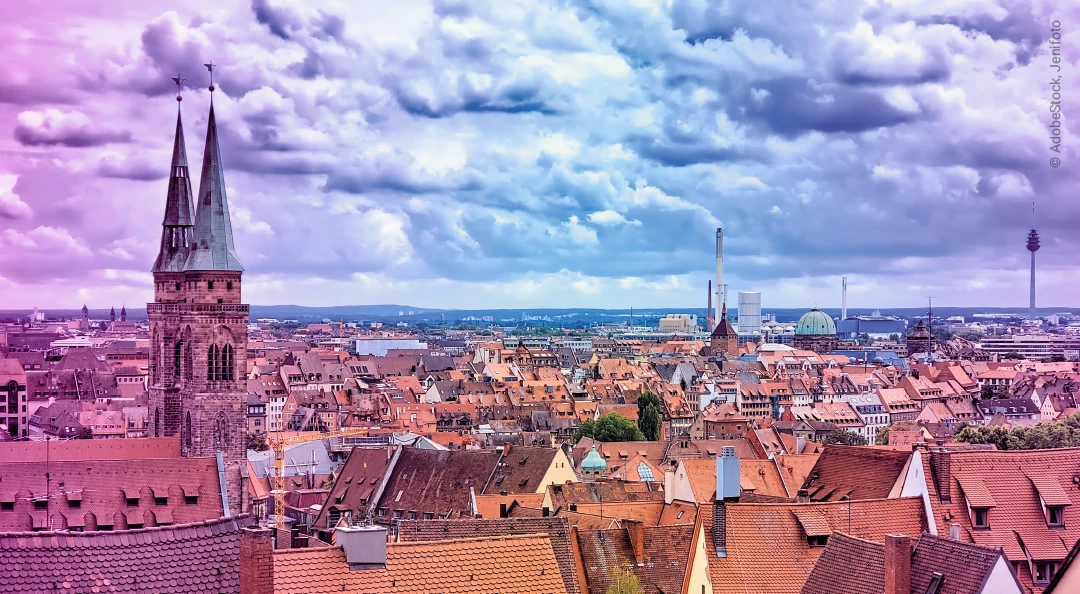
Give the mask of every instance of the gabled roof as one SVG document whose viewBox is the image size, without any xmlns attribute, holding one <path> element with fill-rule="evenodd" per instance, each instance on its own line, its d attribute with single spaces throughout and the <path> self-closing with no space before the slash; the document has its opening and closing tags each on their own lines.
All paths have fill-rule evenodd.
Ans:
<svg viewBox="0 0 1080 594">
<path fill-rule="evenodd" d="M 275 551 L 273 555 L 274 592 L 314 594 L 350 592 L 401 594 L 444 592 L 496 593 L 503 594 L 567 593 L 549 537 L 545 534 L 524 535 L 417 542 L 388 543 L 385 569 L 351 570 L 346 560 L 344 551 L 339 547 L 310 548 Z"/>
<path fill-rule="evenodd" d="M 568 594 L 577 594 L 580 590 L 578 584 L 582 578 L 578 574 L 574 544 L 571 540 L 571 527 L 567 517 L 522 517 L 491 519 L 474 519 L 407 521 L 402 522 L 398 530 L 399 540 L 403 542 L 419 542 L 482 537 L 499 537 L 517 535 L 547 534 L 557 561 Z"/>
<path fill-rule="evenodd" d="M 876 542 L 883 542 L 886 534 L 919 535 L 926 529 L 923 504 L 919 497 L 897 499 L 871 500 L 831 503 L 732 503 L 702 506 L 699 510 L 707 530 L 707 553 L 710 577 L 715 594 L 797 594 L 824 548 L 810 547 L 807 533 L 796 512 L 806 517 L 815 517 L 812 532 L 822 532 L 826 524 L 831 532 L 841 531 Z M 726 557 L 719 557 L 715 549 L 720 542 L 726 546 Z"/>
<path fill-rule="evenodd" d="M 880 499 L 887 498 L 900 477 L 912 452 L 829 444 L 825 446 L 802 488 L 807 489 L 812 501 L 836 501 L 845 497 L 851 499 Z"/>
<path fill-rule="evenodd" d="M 240 592 L 239 539 L 240 530 L 255 523 L 251 517 L 242 516 L 231 519 L 217 519 L 199 523 L 136 530 L 119 533 L 40 532 L 31 534 L 0 534 L 0 591 L 21 592 L 73 591 L 188 593 L 193 591 Z"/>
</svg>

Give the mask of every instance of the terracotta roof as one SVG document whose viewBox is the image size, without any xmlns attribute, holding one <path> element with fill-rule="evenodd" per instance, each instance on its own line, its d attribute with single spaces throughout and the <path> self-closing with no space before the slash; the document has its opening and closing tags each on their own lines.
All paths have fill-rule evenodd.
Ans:
<svg viewBox="0 0 1080 594">
<path fill-rule="evenodd" d="M 482 593 L 514 594 L 565 593 L 566 589 L 548 536 L 544 534 L 464 539 L 423 542 L 388 543 L 385 569 L 351 570 L 340 547 L 333 547 L 283 550 L 274 552 L 274 592 L 280 594 L 314 594 L 347 592 L 379 594 Z"/>
<path fill-rule="evenodd" d="M 169 523 L 186 523 L 219 518 L 223 513 L 217 465 L 215 458 L 179 458 L 173 459 L 119 460 L 99 460 L 92 463 L 69 461 L 52 461 L 49 466 L 50 477 L 49 510 L 37 509 L 34 500 L 45 496 L 44 465 L 36 462 L 0 462 L 0 500 L 14 502 L 14 510 L 0 513 L 0 531 L 21 531 L 49 527 L 59 530 L 81 520 L 89 531 L 96 525 L 112 526 L 119 531 L 134 523 L 140 527 Z M 184 498 L 197 495 L 197 502 L 189 505 Z M 79 496 L 78 506 L 71 503 L 71 493 Z M 156 500 L 163 498 L 165 503 L 159 505 Z"/>
<path fill-rule="evenodd" d="M 661 484 L 633 481 L 599 481 L 597 482 L 582 482 L 548 486 L 548 492 L 550 496 L 552 505 L 557 508 L 568 508 L 570 504 L 597 503 L 612 504 L 610 503 L 627 502 L 664 501 L 664 496 Z"/>
<path fill-rule="evenodd" d="M 939 527 L 954 523 L 961 524 L 963 540 L 986 546 L 1002 548 L 1011 561 L 1024 560 L 1029 556 L 1036 561 L 1061 561 L 1080 538 L 1080 505 L 1064 505 L 1062 513 L 1065 526 L 1051 529 L 1039 498 L 1040 485 L 1053 500 L 1061 496 L 1048 484 L 1055 481 L 1066 495 L 1074 490 L 1073 477 L 1080 474 L 1080 448 L 1019 451 L 955 451 L 944 453 L 936 451 L 923 458 L 932 507 Z M 974 529 L 966 498 L 971 493 L 975 498 L 980 505 L 994 504 L 988 512 L 988 529 Z M 1026 588 L 1032 588 L 1032 579 L 1028 564 L 1020 563 L 1017 576 Z M 945 476 L 943 463 L 931 461 L 943 460 L 946 455 L 949 460 L 949 474 Z M 950 498 L 943 502 L 941 497 L 944 486 L 948 486 Z M 1030 477 L 1038 477 L 1039 486 Z"/>
<path fill-rule="evenodd" d="M 374 503 L 373 498 L 385 475 L 389 460 L 386 449 L 353 448 L 349 455 L 328 495 L 327 501 L 312 525 L 317 529 L 326 530 L 335 527 L 328 525 L 328 515 L 332 510 L 352 513 L 354 517 L 363 517 Z"/>
<path fill-rule="evenodd" d="M 936 594 L 968 594 L 980 592 L 998 560 L 1000 553 L 999 549 L 984 547 L 947 540 L 925 533 L 918 539 L 912 551 L 910 565 L 910 594 L 923 594 L 927 591 L 934 573 L 939 573 L 944 577 Z M 836 533 L 830 539 L 802 588 L 801 594 L 861 594 L 884 591 L 885 553 L 883 544 Z"/>
<path fill-rule="evenodd" d="M 836 501 L 845 496 L 852 499 L 882 499 L 888 497 L 911 456 L 911 452 L 883 450 L 853 446 L 830 445 L 826 445 L 802 487 L 807 489 L 812 501 Z"/>
<path fill-rule="evenodd" d="M 638 577 L 643 594 L 670 593 L 681 592 L 689 562 L 691 546 L 694 541 L 694 523 L 671 526 L 648 526 L 640 528 L 641 559 L 637 559 L 632 540 L 633 525 L 607 530 L 582 530 L 577 533 L 589 594 L 605 594 L 611 584 L 611 576 L 614 569 L 623 568 Z"/>
<path fill-rule="evenodd" d="M 398 532 L 400 541 L 407 542 L 432 541 L 476 537 L 491 537 L 515 535 L 544 534 L 548 535 L 566 589 L 569 594 L 576 594 L 580 591 L 575 552 L 571 537 L 570 522 L 564 517 L 530 518 L 516 518 L 409 521 L 402 522 Z"/>
<path fill-rule="evenodd" d="M 883 542 L 886 534 L 919 535 L 927 528 L 921 498 L 908 498 L 827 503 L 732 503 L 702 506 L 699 511 L 708 530 L 708 551 L 709 571 L 714 594 L 795 594 L 799 591 L 823 548 L 810 547 L 805 529 L 795 511 L 807 518 L 813 517 L 812 530 L 819 533 L 826 523 L 831 531 L 840 531 L 877 542 Z M 716 548 L 721 544 L 726 546 L 726 557 L 717 557 Z"/>
<path fill-rule="evenodd" d="M 158 593 L 223 592 L 239 592 L 239 531 L 253 523 L 251 518 L 243 516 L 231 519 L 222 519 L 176 526 L 104 533 L 42 532 L 30 534 L 0 534 L 0 591 L 21 593 L 65 591 L 76 592 L 154 592 Z"/>
</svg>

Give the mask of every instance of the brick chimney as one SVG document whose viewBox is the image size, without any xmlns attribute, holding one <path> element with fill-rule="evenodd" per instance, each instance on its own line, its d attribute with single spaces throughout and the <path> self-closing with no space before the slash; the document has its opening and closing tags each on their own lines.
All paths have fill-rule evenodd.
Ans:
<svg viewBox="0 0 1080 594">
<path fill-rule="evenodd" d="M 644 557 L 644 525 L 642 521 L 626 519 L 622 523 L 627 532 L 634 555 L 636 565 L 643 566 L 645 562 Z"/>
<path fill-rule="evenodd" d="M 931 468 L 935 485 L 942 503 L 951 503 L 951 453 L 946 449 L 936 449 L 931 452 Z"/>
<path fill-rule="evenodd" d="M 884 563 L 885 575 L 885 587 L 884 594 L 910 594 L 911 585 L 910 581 L 911 567 L 912 545 L 910 537 L 897 535 L 886 535 Z"/>
<path fill-rule="evenodd" d="M 273 552 L 274 548 L 272 533 L 270 529 L 259 527 L 248 527 L 241 530 L 240 539 L 239 562 L 240 566 L 240 594 L 273 594 L 274 590 L 273 563 Z"/>
<path fill-rule="evenodd" d="M 711 530 L 716 556 L 720 558 L 727 557 L 726 546 L 726 504 L 722 501 L 718 501 L 714 504 L 713 513 L 713 520 Z"/>
</svg>

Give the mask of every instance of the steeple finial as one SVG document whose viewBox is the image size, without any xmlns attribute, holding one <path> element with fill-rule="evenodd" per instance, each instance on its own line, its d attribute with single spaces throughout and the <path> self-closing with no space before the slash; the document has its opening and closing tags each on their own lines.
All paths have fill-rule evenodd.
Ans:
<svg viewBox="0 0 1080 594">
<path fill-rule="evenodd" d="M 212 63 L 212 62 L 204 64 L 208 71 L 210 76 L 210 81 L 209 90 L 211 93 L 211 102 L 213 101 L 213 97 L 212 93 L 214 92 L 215 88 L 213 81 L 213 70 L 217 65 Z"/>
<path fill-rule="evenodd" d="M 182 101 L 181 91 L 181 87 L 183 83 L 187 79 L 181 78 L 178 73 L 178 76 L 171 79 L 177 86 L 177 94 L 176 99 L 178 103 Z"/>
</svg>

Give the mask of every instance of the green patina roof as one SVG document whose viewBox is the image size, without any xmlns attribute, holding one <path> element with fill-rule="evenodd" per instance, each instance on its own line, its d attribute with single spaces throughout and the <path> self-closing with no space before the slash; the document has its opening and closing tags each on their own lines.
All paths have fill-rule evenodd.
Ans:
<svg viewBox="0 0 1080 594">
<path fill-rule="evenodd" d="M 799 320 L 796 330 L 796 335 L 836 335 L 836 329 L 835 324 L 830 316 L 815 308 L 803 315 Z"/>
<path fill-rule="evenodd" d="M 185 266 L 185 271 L 243 271 L 243 267 L 236 256 L 225 188 L 223 169 L 218 142 L 216 122 L 213 105 L 211 105 L 208 124 L 202 171 L 196 210 L 193 239 L 194 246 L 187 258 Z"/>
<path fill-rule="evenodd" d="M 594 446 L 587 456 L 584 459 L 581 464 L 581 468 L 584 470 L 603 470 L 607 469 L 607 463 L 601 455 L 599 454 Z"/>
</svg>

